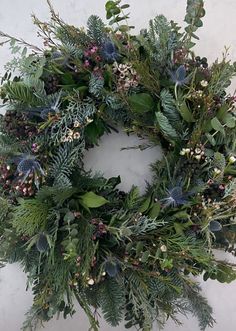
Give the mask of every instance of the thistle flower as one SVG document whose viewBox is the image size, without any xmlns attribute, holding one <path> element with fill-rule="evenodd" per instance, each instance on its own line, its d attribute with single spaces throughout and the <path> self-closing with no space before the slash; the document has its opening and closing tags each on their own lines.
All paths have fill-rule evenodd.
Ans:
<svg viewBox="0 0 236 331">
<path fill-rule="evenodd" d="M 187 84 L 189 80 L 189 75 L 187 78 L 186 75 L 186 69 L 184 65 L 180 65 L 177 70 L 173 72 L 174 71 L 169 71 L 169 72 L 171 79 L 176 85 L 181 86 Z"/>
<path fill-rule="evenodd" d="M 48 240 L 46 235 L 44 233 L 40 233 L 37 240 L 36 245 L 37 250 L 42 253 L 48 250 L 49 246 Z"/>
<path fill-rule="evenodd" d="M 45 174 L 39 162 L 37 161 L 35 156 L 28 154 L 23 154 L 23 155 L 19 157 L 15 160 L 17 164 L 17 170 L 18 174 L 23 176 L 22 180 L 22 184 L 28 177 L 28 176 L 32 174 L 35 175 L 35 184 L 38 188 L 39 184 L 37 179 L 38 175 L 44 176 Z"/>
<path fill-rule="evenodd" d="M 171 206 L 171 207 L 175 207 L 186 204 L 187 202 L 187 198 L 189 194 L 184 193 L 181 186 L 177 186 L 169 190 L 167 190 L 167 197 L 161 200 L 163 203 L 164 201 L 164 208 Z"/>
<path fill-rule="evenodd" d="M 109 258 L 105 263 L 105 270 L 107 274 L 111 277 L 115 277 L 119 272 L 120 271 L 120 267 L 119 262 L 115 259 L 113 259 L 113 260 Z"/>
<path fill-rule="evenodd" d="M 56 100 L 52 100 L 55 101 L 51 104 L 47 106 L 41 107 L 31 108 L 27 110 L 28 114 L 31 116 L 37 116 L 44 120 L 46 120 L 50 114 L 54 115 L 57 113 L 59 113 L 60 101 L 61 97 L 61 93 L 62 92 L 58 93 Z"/>
<path fill-rule="evenodd" d="M 102 56 L 105 61 L 109 63 L 113 63 L 113 62 L 118 60 L 120 56 L 115 45 L 111 40 L 107 40 L 103 45 L 101 51 Z"/>
</svg>

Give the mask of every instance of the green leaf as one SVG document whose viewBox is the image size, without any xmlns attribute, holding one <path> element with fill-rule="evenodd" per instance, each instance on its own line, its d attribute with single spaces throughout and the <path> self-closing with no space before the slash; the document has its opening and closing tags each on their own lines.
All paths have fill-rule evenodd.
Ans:
<svg viewBox="0 0 236 331">
<path fill-rule="evenodd" d="M 119 31 L 123 32 L 127 32 L 131 29 L 130 28 L 128 25 L 120 25 L 118 29 Z"/>
<path fill-rule="evenodd" d="M 198 27 L 198 28 L 203 26 L 203 23 L 201 19 L 199 19 L 196 23 L 195 21 L 195 26 Z"/>
<path fill-rule="evenodd" d="M 154 203 L 150 210 L 148 214 L 151 219 L 153 219 L 157 217 L 158 217 L 158 216 L 160 212 L 160 204 L 161 203 L 158 202 Z"/>
<path fill-rule="evenodd" d="M 138 187 L 134 186 L 133 186 L 130 191 L 126 198 L 126 199 L 125 203 L 127 208 L 130 209 L 134 208 L 136 206 L 139 201 L 140 196 L 139 189 Z"/>
<path fill-rule="evenodd" d="M 146 263 L 148 260 L 150 253 L 150 251 L 146 251 L 142 254 L 141 261 L 141 262 Z"/>
<path fill-rule="evenodd" d="M 153 110 L 154 106 L 154 102 L 152 97 L 149 94 L 145 93 L 141 93 L 137 94 L 134 94 L 129 97 L 129 103 L 132 110 L 133 111 L 139 113 L 145 113 Z"/>
<path fill-rule="evenodd" d="M 224 136 L 225 135 L 225 131 L 223 126 L 217 118 L 218 117 L 214 117 L 211 121 L 211 124 L 214 130 L 217 131 L 221 132 Z"/>
<path fill-rule="evenodd" d="M 196 34 L 192 33 L 191 35 L 194 39 L 199 40 L 199 38 Z"/>
<path fill-rule="evenodd" d="M 136 257 L 138 257 L 141 253 L 143 250 L 143 246 L 144 248 L 143 242 L 139 241 L 136 246 Z"/>
<path fill-rule="evenodd" d="M 189 49 L 193 48 L 193 47 L 197 44 L 191 41 L 189 41 L 186 43 L 186 47 Z"/>
<path fill-rule="evenodd" d="M 195 122 L 195 120 L 185 101 L 183 102 L 182 102 L 179 108 L 180 113 L 182 117 L 185 121 L 189 123 L 194 122 Z"/>
<path fill-rule="evenodd" d="M 149 209 L 151 202 L 151 196 L 149 196 L 149 197 L 145 199 L 141 205 L 140 209 L 139 207 L 139 212 L 143 213 L 147 211 Z"/>
<path fill-rule="evenodd" d="M 84 206 L 86 206 L 88 208 L 97 208 L 102 206 L 107 203 L 108 203 L 108 199 L 107 201 L 104 197 L 98 195 L 93 192 L 88 192 L 81 196 L 80 195 L 80 200 Z"/>
<path fill-rule="evenodd" d="M 215 139 L 211 134 L 207 133 L 205 135 L 208 140 L 213 147 L 214 145 L 215 147 L 216 143 Z"/>
<path fill-rule="evenodd" d="M 223 121 L 226 125 L 228 128 L 234 128 L 235 126 L 235 118 L 232 114 L 228 113 L 223 119 Z"/>
<path fill-rule="evenodd" d="M 122 9 L 126 9 L 130 7 L 130 5 L 129 4 L 125 4 L 120 7 Z"/>
<path fill-rule="evenodd" d="M 99 301 L 105 320 L 113 326 L 117 326 L 123 318 L 123 309 L 125 301 L 125 292 L 122 283 L 113 278 L 107 278 L 109 279 L 105 279 L 105 281 L 101 282 L 101 284 L 99 288 Z"/>
<path fill-rule="evenodd" d="M 189 214 L 184 210 L 183 211 L 175 212 L 177 213 L 173 214 L 173 218 L 178 219 L 187 219 L 189 218 Z"/>
</svg>

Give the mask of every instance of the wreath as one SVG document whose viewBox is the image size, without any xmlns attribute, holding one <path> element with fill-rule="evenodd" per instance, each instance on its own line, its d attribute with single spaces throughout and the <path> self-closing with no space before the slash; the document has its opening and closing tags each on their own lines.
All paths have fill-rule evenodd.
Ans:
<svg viewBox="0 0 236 331">
<path fill-rule="evenodd" d="M 214 324 L 211 308 L 201 294 L 199 286 L 192 276 L 203 275 L 204 281 L 209 278 L 228 283 L 236 278 L 233 268 L 224 261 L 218 261 L 213 254 L 213 247 L 223 247 L 234 254 L 236 203 L 236 162 L 235 97 L 228 94 L 226 90 L 236 72 L 236 65 L 227 60 L 227 52 L 209 67 L 205 57 L 196 56 L 192 50 L 195 44 L 197 29 L 202 26 L 202 18 L 205 14 L 203 0 L 188 0 L 185 19 L 186 27 L 182 29 L 174 22 L 160 15 L 151 20 L 148 28 L 134 36 L 128 23 L 129 15 L 125 13 L 129 5 L 118 0 L 106 2 L 107 25 L 98 17 L 93 15 L 88 19 L 87 30 L 64 23 L 47 0 L 52 17 L 49 22 L 42 22 L 33 14 L 33 20 L 39 30 L 38 35 L 43 38 L 44 49 L 1 32 L 2 44 L 9 43 L 14 59 L 5 65 L 6 72 L 2 79 L 1 96 L 6 113 L 1 117 L 0 154 L 1 183 L 0 214 L 0 248 L 2 264 L 19 262 L 26 274 L 34 296 L 32 307 L 23 326 L 24 330 L 34 327 L 38 321 L 47 321 L 60 312 L 65 318 L 74 313 L 74 298 L 88 315 L 92 330 L 99 330 L 98 312 L 102 311 L 105 320 L 115 327 L 124 319 L 126 328 L 135 327 L 140 330 L 151 330 L 154 320 L 162 324 L 170 317 L 178 323 L 178 314 L 191 313 L 198 317 L 200 331 Z M 164 158 L 152 165 L 154 180 L 148 184 L 143 196 L 135 186 L 128 193 L 119 190 L 120 177 L 107 178 L 84 169 L 83 152 L 98 144 L 101 136 L 114 130 L 121 124 L 126 132 L 149 140 L 138 148 L 161 145 Z"/>
</svg>

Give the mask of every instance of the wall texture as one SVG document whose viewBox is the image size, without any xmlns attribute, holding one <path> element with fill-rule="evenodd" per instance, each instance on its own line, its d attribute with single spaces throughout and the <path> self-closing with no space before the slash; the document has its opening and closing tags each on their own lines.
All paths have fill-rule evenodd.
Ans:
<svg viewBox="0 0 236 331">
<path fill-rule="evenodd" d="M 120 152 L 120 148 L 138 144 L 138 139 L 134 137 L 128 138 L 123 133 L 111 135 L 102 139 L 101 146 L 92 150 L 86 156 L 85 161 L 88 168 L 104 172 L 108 176 L 122 174 L 122 188 L 126 190 L 134 183 L 144 190 L 145 182 L 151 179 L 151 173 L 149 167 L 149 163 L 162 156 L 159 148 L 143 152 L 135 151 L 124 151 Z M 236 60 L 236 22 L 235 18 L 236 12 L 236 0 L 205 0 L 207 15 L 204 19 L 204 26 L 198 34 L 202 40 L 195 49 L 202 56 L 208 57 L 210 63 L 217 57 L 221 56 L 224 46 L 231 46 L 229 52 L 232 59 Z M 24 318 L 24 314 L 31 303 L 32 298 L 30 292 L 26 292 L 26 278 L 17 265 L 10 265 L 0 270 L 0 330 L 19 331 Z M 30 13 L 35 13 L 41 19 L 48 19 L 49 13 L 45 0 L 0 0 L 1 9 L 0 14 L 0 30 L 8 33 L 17 37 L 21 37 L 30 42 L 41 45 L 41 41 L 36 36 L 36 29 L 31 23 Z M 211 305 L 213 306 L 217 322 L 213 330 L 218 331 L 226 330 L 231 331 L 235 330 L 236 320 L 235 310 L 236 300 L 236 282 L 229 285 L 216 283 L 212 280 L 202 284 L 203 292 L 208 298 Z M 164 14 L 169 18 L 182 23 L 184 15 L 186 0 L 126 0 L 132 6 L 131 23 L 136 25 L 137 30 L 148 25 L 149 19 L 160 13 Z M 64 19 L 75 25 L 84 25 L 90 14 L 97 14 L 104 18 L 104 6 L 105 0 L 52 0 L 55 7 Z M 73 318 L 66 321 L 62 320 L 57 321 L 53 320 L 45 325 L 45 330 L 50 331 L 88 331 L 88 322 L 83 313 L 79 311 Z M 171 321 L 166 324 L 165 331 L 173 331 L 177 330 L 188 331 L 195 331 L 199 330 L 196 320 L 192 317 L 183 321 L 183 328 L 175 326 Z M 4 73 L 3 65 L 10 59 L 10 52 L 4 47 L 0 49 L 0 74 Z M 124 327 L 113 329 L 101 322 L 101 331 L 123 331 Z"/>
</svg>

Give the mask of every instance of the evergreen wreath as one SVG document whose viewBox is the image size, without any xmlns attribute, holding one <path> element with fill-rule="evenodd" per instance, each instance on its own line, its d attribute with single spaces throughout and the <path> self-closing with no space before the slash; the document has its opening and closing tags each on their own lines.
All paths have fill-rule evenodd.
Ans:
<svg viewBox="0 0 236 331">
<path fill-rule="evenodd" d="M 170 316 L 178 323 L 178 314 L 192 313 L 198 318 L 200 331 L 214 324 L 211 309 L 192 276 L 203 275 L 204 281 L 209 278 L 228 283 L 236 278 L 233 267 L 215 258 L 212 249 L 220 246 L 235 254 L 234 243 L 236 236 L 236 122 L 235 97 L 225 92 L 236 72 L 236 65 L 227 60 L 227 53 L 209 67 L 205 57 L 195 56 L 192 49 L 197 39 L 196 31 L 202 24 L 202 18 L 205 14 L 203 0 L 187 0 L 186 29 L 160 15 L 150 21 L 149 28 L 141 31 L 139 35 L 133 35 L 126 10 L 130 6 L 118 0 L 106 2 L 107 25 L 98 17 L 93 15 L 88 20 L 87 29 L 71 26 L 62 20 L 47 0 L 51 14 L 51 22 L 42 22 L 33 15 L 34 21 L 44 42 L 45 50 L 1 32 L 2 44 L 8 43 L 15 58 L 5 66 L 7 72 L 2 79 L 1 96 L 6 112 L 1 118 L 0 153 L 1 178 L 0 219 L 0 248 L 2 264 L 18 262 L 26 273 L 34 295 L 33 305 L 23 326 L 24 330 L 31 329 L 40 321 L 47 321 L 59 312 L 65 317 L 75 312 L 73 302 L 77 300 L 88 316 L 93 331 L 99 330 L 98 311 L 102 311 L 105 320 L 115 327 L 124 319 L 126 329 L 135 326 L 138 330 L 149 331 L 156 319 L 162 326 Z M 84 170 L 83 152 L 97 144 L 102 135 L 113 130 L 118 125 L 122 125 L 128 134 L 135 134 L 150 141 L 137 148 L 146 148 L 160 144 L 163 150 L 164 158 L 152 165 L 155 180 L 147 186 L 144 196 L 134 186 L 128 194 L 119 190 L 120 177 L 107 179 Z"/>
</svg>

